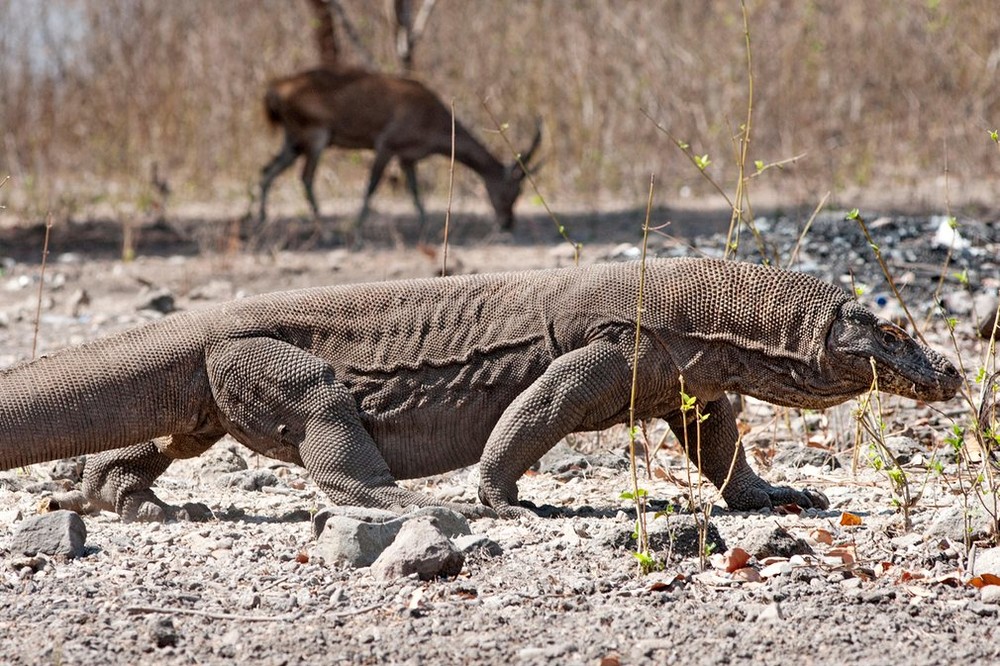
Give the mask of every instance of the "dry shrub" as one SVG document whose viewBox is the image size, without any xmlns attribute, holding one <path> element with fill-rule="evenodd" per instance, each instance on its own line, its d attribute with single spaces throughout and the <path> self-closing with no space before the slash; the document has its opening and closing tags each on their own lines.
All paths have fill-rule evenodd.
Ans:
<svg viewBox="0 0 1000 666">
<path fill-rule="evenodd" d="M 308 3 L 277 0 L 0 0 L 0 165 L 0 174 L 12 174 L 8 208 L 41 211 L 68 196 L 75 201 L 142 197 L 153 161 L 169 174 L 178 198 L 243 197 L 256 181 L 259 168 L 277 147 L 278 138 L 266 131 L 261 112 L 261 94 L 268 79 L 317 62 Z M 732 138 L 745 115 L 747 88 L 741 14 L 732 0 L 641 2 L 590 0 L 576 2 L 508 0 L 475 3 L 440 1 L 416 55 L 416 71 L 498 152 L 503 143 L 487 134 L 490 125 L 481 100 L 509 124 L 516 144 L 528 139 L 535 116 L 545 119 L 547 164 L 540 181 L 555 201 L 597 204 L 609 198 L 642 199 L 652 171 L 670 198 L 684 184 L 699 192 L 703 183 L 645 116 L 643 110 L 713 159 L 714 176 L 725 181 L 735 174 Z M 986 132 L 998 123 L 1000 27 L 992 0 L 903 0 L 888 4 L 857 0 L 770 0 L 751 3 L 755 96 L 752 160 L 776 161 L 806 151 L 807 157 L 783 174 L 768 177 L 772 188 L 789 200 L 814 200 L 819 191 L 857 186 L 914 193 L 943 171 L 947 152 L 956 201 L 973 199 L 974 185 L 995 166 L 995 149 Z M 367 48 L 385 70 L 397 70 L 387 3 L 343 0 Z M 359 194 L 367 160 L 337 158 L 337 181 Z M 435 178 L 440 191 L 447 177 Z"/>
</svg>

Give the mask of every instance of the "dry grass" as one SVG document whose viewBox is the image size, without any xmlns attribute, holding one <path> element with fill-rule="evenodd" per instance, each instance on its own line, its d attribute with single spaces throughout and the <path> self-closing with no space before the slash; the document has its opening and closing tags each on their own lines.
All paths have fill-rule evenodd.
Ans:
<svg viewBox="0 0 1000 666">
<path fill-rule="evenodd" d="M 272 0 L 46 0 L 0 0 L 0 175 L 13 175 L 6 198 L 10 213 L 42 216 L 48 208 L 63 216 L 98 200 L 142 210 L 150 197 L 149 173 L 154 162 L 168 175 L 177 200 L 246 197 L 279 139 L 265 131 L 260 100 L 267 79 L 313 64 L 317 59 L 307 3 Z M 720 0 L 659 2 L 494 0 L 474 7 L 452 0 L 439 3 L 416 55 L 416 70 L 498 153 L 506 151 L 480 105 L 485 97 L 519 144 L 528 138 L 536 115 L 546 120 L 546 164 L 538 184 L 557 201 L 598 204 L 609 197 L 640 201 L 654 172 L 666 200 L 675 200 L 682 186 L 702 193 L 706 185 L 644 115 L 643 110 L 699 153 L 712 155 L 714 177 L 728 183 L 735 178 L 734 142 L 746 109 L 745 60 L 742 19 L 738 2 Z M 748 159 L 773 162 L 805 152 L 806 157 L 785 170 L 772 170 L 762 179 L 787 203 L 811 202 L 828 189 L 841 197 L 855 186 L 919 197 L 948 164 L 954 202 L 971 202 L 996 156 L 987 132 L 1000 120 L 1000 89 L 995 84 L 1000 56 L 1000 27 L 992 0 L 909 0 L 874 4 L 860 0 L 771 0 L 750 3 L 750 22 L 754 37 L 754 137 Z M 386 70 L 397 70 L 386 3 L 343 0 L 366 46 Z M 360 193 L 368 158 L 326 156 L 325 181 L 319 184 L 320 195 Z M 423 168 L 440 193 L 447 187 L 447 159 Z M 458 194 L 479 188 L 467 174 L 459 173 Z M 298 189 L 290 176 L 282 186 Z"/>
</svg>

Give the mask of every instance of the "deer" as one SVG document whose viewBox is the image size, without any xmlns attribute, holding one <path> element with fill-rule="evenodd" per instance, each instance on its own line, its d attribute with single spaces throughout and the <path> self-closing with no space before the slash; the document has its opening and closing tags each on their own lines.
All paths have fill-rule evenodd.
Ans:
<svg viewBox="0 0 1000 666">
<path fill-rule="evenodd" d="M 361 209 L 354 223 L 353 231 L 356 235 L 370 212 L 370 202 L 390 161 L 397 157 L 418 214 L 421 237 L 426 221 L 426 213 L 419 194 L 416 170 L 417 162 L 432 154 L 450 156 L 452 148 L 452 113 L 435 93 L 417 80 L 353 68 L 318 68 L 271 81 L 264 98 L 266 117 L 272 126 L 284 129 L 284 141 L 280 150 L 262 170 L 260 186 L 260 220 L 266 220 L 267 193 L 275 178 L 295 163 L 299 156 L 305 157 L 301 178 L 313 218 L 319 220 L 319 208 L 313 190 L 313 182 L 321 154 L 327 147 L 375 151 Z M 475 171 L 483 181 L 500 229 L 510 231 L 514 224 L 513 208 L 529 170 L 528 166 L 541 141 L 541 125 L 539 121 L 530 147 L 507 165 L 496 157 L 463 126 L 454 121 L 454 152 L 456 161 Z"/>
</svg>

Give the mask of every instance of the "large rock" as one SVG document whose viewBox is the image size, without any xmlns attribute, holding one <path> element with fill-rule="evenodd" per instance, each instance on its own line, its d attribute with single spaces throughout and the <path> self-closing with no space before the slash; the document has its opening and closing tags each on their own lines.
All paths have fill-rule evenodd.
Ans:
<svg viewBox="0 0 1000 666">
<path fill-rule="evenodd" d="M 447 538 L 471 534 L 467 519 L 456 512 L 440 507 L 426 507 L 401 516 L 379 510 L 353 507 L 332 507 L 318 512 L 314 519 L 313 529 L 318 539 L 312 553 L 332 564 L 344 564 L 354 567 L 370 566 L 395 539 L 405 524 L 415 520 L 427 521 Z"/>
<path fill-rule="evenodd" d="M 456 576 L 461 571 L 465 558 L 462 553 L 434 523 L 433 518 L 425 517 L 405 521 L 394 541 L 382 553 L 371 566 L 371 572 L 377 579 L 388 580 L 415 574 L 422 580 L 430 580 L 435 578 Z"/>
<path fill-rule="evenodd" d="M 63 556 L 74 558 L 82 556 L 84 552 L 87 533 L 83 520 L 74 511 L 60 510 L 25 519 L 17 528 L 12 538 L 10 548 L 12 553 L 28 555 L 42 554 Z"/>
<path fill-rule="evenodd" d="M 753 529 L 742 541 L 741 547 L 759 560 L 769 557 L 790 557 L 794 555 L 813 554 L 812 548 L 802 539 L 796 538 L 781 526 L 764 526 Z"/>
<path fill-rule="evenodd" d="M 388 523 L 366 522 L 351 517 L 334 515 L 327 517 L 322 532 L 312 550 L 312 555 L 321 557 L 326 563 L 359 567 L 370 566 L 393 541 L 399 532 L 401 525 L 397 519 Z"/>
</svg>

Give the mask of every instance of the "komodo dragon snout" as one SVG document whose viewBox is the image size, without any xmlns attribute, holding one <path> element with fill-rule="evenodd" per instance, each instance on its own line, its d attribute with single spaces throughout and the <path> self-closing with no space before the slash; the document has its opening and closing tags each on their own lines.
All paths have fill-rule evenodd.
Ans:
<svg viewBox="0 0 1000 666">
<path fill-rule="evenodd" d="M 952 363 L 939 353 L 918 343 L 899 327 L 877 316 L 853 300 L 843 304 L 832 324 L 827 340 L 829 360 L 839 373 L 853 373 L 860 385 L 870 385 L 872 378 L 871 359 L 874 359 L 879 388 L 884 391 L 910 398 L 927 401 L 947 400 L 957 392 L 962 382 L 962 377 Z"/>
</svg>

